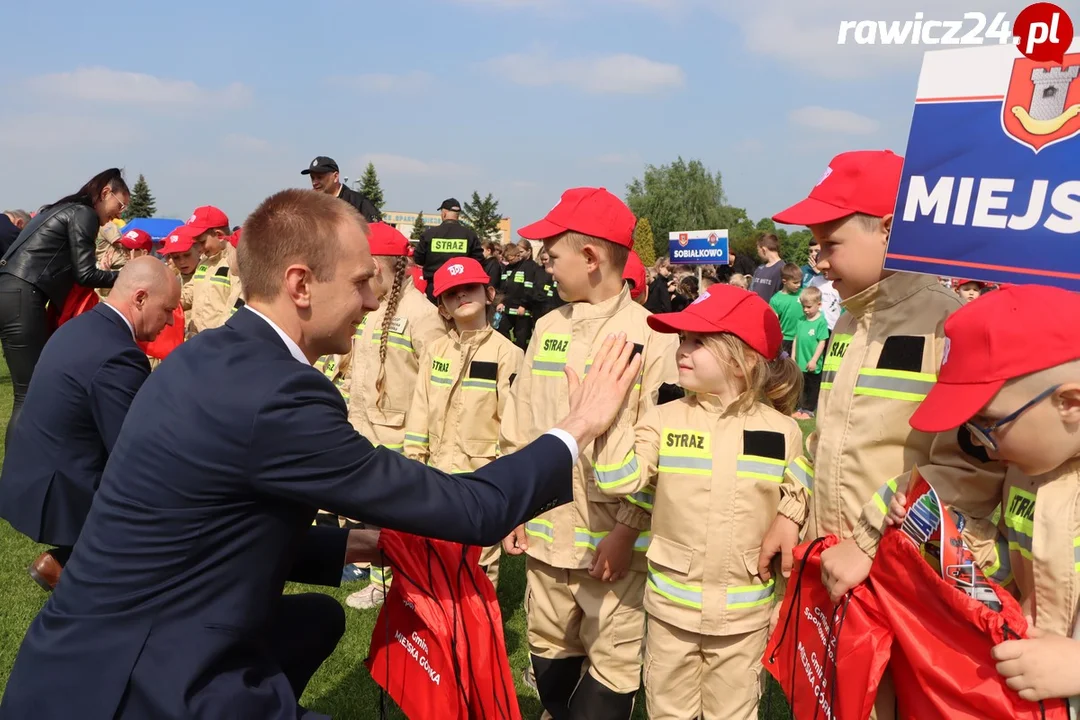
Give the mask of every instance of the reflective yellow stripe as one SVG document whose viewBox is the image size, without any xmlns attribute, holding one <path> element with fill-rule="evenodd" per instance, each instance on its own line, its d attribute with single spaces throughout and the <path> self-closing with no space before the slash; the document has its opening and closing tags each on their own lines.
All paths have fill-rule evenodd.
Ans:
<svg viewBox="0 0 1080 720">
<path fill-rule="evenodd" d="M 533 360 L 532 367 L 532 374 L 550 376 L 563 377 L 571 338 L 570 334 L 544 333 L 541 337 L 538 346 L 538 350 Z"/>
<path fill-rule="evenodd" d="M 411 433 L 406 433 L 404 437 L 404 444 L 411 445 L 428 446 L 429 442 L 429 436 Z"/>
<path fill-rule="evenodd" d="M 640 476 L 640 469 L 634 452 L 630 451 L 622 462 L 610 465 L 604 465 L 594 464 L 594 472 L 598 486 L 603 489 L 614 488 L 637 480 Z"/>
<path fill-rule="evenodd" d="M 1012 580 L 1011 563 L 1008 546 L 1008 538 L 998 537 L 994 546 L 994 562 L 989 566 L 984 568 L 984 572 L 987 577 L 997 583 L 1004 586 Z"/>
<path fill-rule="evenodd" d="M 1034 525 L 1033 521 L 1036 496 L 1017 487 L 1010 487 L 1009 494 L 1006 502 L 1005 519 L 1009 549 L 1017 551 L 1026 559 L 1032 559 L 1033 536 Z"/>
<path fill-rule="evenodd" d="M 472 378 L 467 378 L 462 381 L 461 387 L 466 390 L 473 390 L 491 392 L 497 392 L 497 381 L 488 379 Z"/>
<path fill-rule="evenodd" d="M 873 497 L 874 504 L 883 514 L 887 515 L 889 511 L 888 508 L 889 503 L 897 491 L 897 487 L 896 478 L 891 479 L 877 491 Z"/>
<path fill-rule="evenodd" d="M 787 468 L 786 473 L 793 478 L 806 489 L 808 495 L 813 495 L 814 479 L 814 473 L 813 466 L 803 457 L 798 457 L 789 464 Z"/>
<path fill-rule="evenodd" d="M 1080 572 L 1080 537 L 1076 537 L 1078 538 L 1074 538 L 1073 544 L 1074 550 L 1074 560 L 1075 566 L 1074 568 L 1076 572 Z"/>
<path fill-rule="evenodd" d="M 411 341 L 411 337 L 400 333 L 391 332 L 387 341 L 388 346 L 392 346 L 412 352 L 413 348 Z M 381 344 L 382 330 L 375 330 L 372 339 L 373 344 Z"/>
<path fill-rule="evenodd" d="M 775 579 L 771 579 L 765 584 L 727 588 L 727 599 L 726 608 L 730 610 L 751 608 L 770 603 L 774 599 L 775 585 Z"/>
<path fill-rule="evenodd" d="M 663 428 L 661 436 L 658 471 L 671 473 L 697 475 L 712 475 L 711 435 L 707 432 L 670 428 Z"/>
<path fill-rule="evenodd" d="M 548 542 L 553 542 L 554 538 L 554 526 L 552 522 L 540 519 L 535 519 L 525 523 L 525 531 L 527 535 L 539 538 Z"/>
<path fill-rule="evenodd" d="M 433 357 L 432 360 L 430 374 L 430 381 L 432 384 L 449 386 L 453 384 L 453 378 L 450 372 L 452 362 L 448 359 L 440 357 Z"/>
<path fill-rule="evenodd" d="M 702 588 L 698 586 L 692 586 L 680 583 L 669 578 L 654 567 L 650 561 L 648 567 L 647 584 L 653 591 L 675 603 L 697 609 L 702 609 Z"/>
<path fill-rule="evenodd" d="M 762 456 L 746 455 L 738 455 L 737 460 L 737 477 L 741 478 L 761 480 L 778 483 L 782 482 L 786 464 L 784 460 L 779 460 Z"/>
<path fill-rule="evenodd" d="M 923 401 L 938 378 L 935 374 L 868 368 L 860 369 L 854 394 L 915 402 Z"/>
<path fill-rule="evenodd" d="M 655 498 L 655 487 L 651 485 L 640 491 L 627 496 L 626 499 L 633 504 L 638 506 L 650 512 L 653 510 Z"/>
<path fill-rule="evenodd" d="M 211 282 L 217 284 L 222 285 L 226 287 L 231 287 L 231 281 L 228 276 L 220 276 L 216 275 L 211 277 Z"/>
</svg>

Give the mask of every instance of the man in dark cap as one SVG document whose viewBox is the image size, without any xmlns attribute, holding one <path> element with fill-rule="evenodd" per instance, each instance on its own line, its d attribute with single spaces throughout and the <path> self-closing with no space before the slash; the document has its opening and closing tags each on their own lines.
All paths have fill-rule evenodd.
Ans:
<svg viewBox="0 0 1080 720">
<path fill-rule="evenodd" d="M 414 250 L 414 263 L 421 267 L 423 276 L 427 283 L 426 293 L 429 301 L 436 303 L 433 293 L 435 272 L 447 261 L 453 257 L 466 256 L 473 258 L 482 264 L 484 260 L 483 247 L 475 231 L 460 222 L 461 205 L 455 198 L 449 198 L 442 203 L 439 209 L 442 221 L 440 225 L 426 229 Z"/>
<path fill-rule="evenodd" d="M 354 206 L 369 222 L 377 222 L 381 220 L 381 214 L 378 208 L 363 194 L 349 188 L 340 182 L 339 175 L 339 167 L 334 159 L 324 156 L 318 156 L 300 174 L 305 175 L 310 175 L 312 186 L 315 191 L 331 195 L 339 198 Z"/>
</svg>

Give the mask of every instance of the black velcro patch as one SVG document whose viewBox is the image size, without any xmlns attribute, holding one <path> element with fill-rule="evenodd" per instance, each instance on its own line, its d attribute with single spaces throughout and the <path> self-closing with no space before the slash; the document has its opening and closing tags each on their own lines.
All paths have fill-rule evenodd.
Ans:
<svg viewBox="0 0 1080 720">
<path fill-rule="evenodd" d="M 498 363 L 494 362 L 480 361 L 472 361 L 470 364 L 468 377 L 477 379 L 498 380 Z"/>
<path fill-rule="evenodd" d="M 517 376 L 517 373 L 512 373 L 509 379 L 509 386 L 512 388 Z"/>
<path fill-rule="evenodd" d="M 234 307 L 235 309 L 239 309 L 245 306 L 245 303 L 243 299 L 238 297 L 235 303 L 234 302 Z"/>
<path fill-rule="evenodd" d="M 957 431 L 957 441 L 960 448 L 966 455 L 982 463 L 986 463 L 990 462 L 990 458 L 986 450 L 983 446 L 976 443 L 970 431 L 966 426 L 960 426 Z"/>
<path fill-rule="evenodd" d="M 922 336 L 898 336 L 888 337 L 885 341 L 877 365 L 877 369 L 916 372 L 921 372 L 926 339 Z"/>
<path fill-rule="evenodd" d="M 684 390 L 680 387 L 676 385 L 664 383 L 659 387 L 657 404 L 660 405 L 679 399 L 685 396 Z"/>
<path fill-rule="evenodd" d="M 229 266 L 223 266 L 218 268 L 214 276 L 221 277 L 227 277 L 229 274 Z"/>
<path fill-rule="evenodd" d="M 743 454 L 769 458 L 784 461 L 786 457 L 785 437 L 782 433 L 771 431 L 755 431 L 743 430 Z"/>
<path fill-rule="evenodd" d="M 631 361 L 637 355 L 643 352 L 644 348 L 643 344 L 639 343 L 635 343 L 630 359 Z"/>
</svg>

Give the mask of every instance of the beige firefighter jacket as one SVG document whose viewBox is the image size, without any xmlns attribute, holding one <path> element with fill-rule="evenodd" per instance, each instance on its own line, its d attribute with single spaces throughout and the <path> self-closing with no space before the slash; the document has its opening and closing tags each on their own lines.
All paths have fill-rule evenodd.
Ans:
<svg viewBox="0 0 1080 720">
<path fill-rule="evenodd" d="M 216 255 L 204 258 L 198 267 L 192 280 L 192 300 L 191 311 L 187 316 L 187 339 L 203 331 L 220 326 L 228 319 L 229 299 L 232 293 L 232 275 L 229 264 L 229 255 L 224 249 Z"/>
<path fill-rule="evenodd" d="M 498 440 L 501 418 L 511 393 L 511 385 L 519 372 L 524 358 L 523 351 L 506 338 L 490 328 L 460 334 L 453 328 L 447 336 L 430 344 L 420 362 L 421 373 L 407 418 L 404 445 L 404 455 L 451 473 L 470 472 L 482 468 L 498 456 Z"/>
<path fill-rule="evenodd" d="M 561 421 L 569 411 L 568 383 L 563 370 L 568 366 L 582 378 L 609 333 L 626 333 L 627 340 L 641 346 L 643 366 L 641 381 L 633 388 L 612 427 L 630 430 L 655 404 L 661 384 L 678 382 L 675 355 L 678 336 L 655 333 L 645 323 L 649 312 L 632 300 L 625 285 L 619 295 L 599 304 L 571 303 L 552 311 L 538 320 L 520 373 L 516 381 L 500 428 L 500 450 L 504 455 L 519 449 Z M 538 516 L 525 524 L 529 555 L 555 568 L 588 569 L 599 543 L 619 522 L 644 532 L 649 528 L 649 512 L 626 499 L 602 494 L 594 479 L 595 442 L 582 449 L 573 472 L 574 501 Z M 649 536 L 642 532 L 638 538 L 631 569 L 644 572 Z"/>
<path fill-rule="evenodd" d="M 351 362 L 351 352 L 345 355 L 328 355 L 320 357 L 313 366 L 333 382 L 347 404 L 350 398 Z"/>
<path fill-rule="evenodd" d="M 1012 569 L 1025 613 L 1033 616 L 1037 628 L 1067 637 L 1073 637 L 1077 612 L 1080 602 L 1080 459 L 1075 459 L 1043 476 L 1030 478 L 1014 468 L 1008 470 L 1002 498 L 1000 526 L 1008 541 Z"/>
<path fill-rule="evenodd" d="M 773 580 L 763 584 L 757 570 L 761 541 L 776 513 L 786 466 L 802 454 L 802 433 L 796 421 L 759 402 L 743 415 L 713 395 L 695 395 L 653 408 L 631 432 L 620 428 L 599 439 L 595 478 L 600 491 L 615 498 L 630 493 L 652 511 L 652 539 L 646 554 L 648 571 L 645 607 L 649 614 L 686 631 L 708 635 L 738 635 L 767 627 L 776 591 Z"/>
<path fill-rule="evenodd" d="M 446 335 L 447 329 L 435 306 L 415 288 L 411 278 L 406 278 L 395 315 L 389 320 L 382 394 L 376 392 L 376 384 L 380 374 L 380 346 L 387 306 L 384 301 L 376 311 L 367 315 L 354 334 L 352 350 L 352 374 L 349 403 L 349 419 L 355 428 L 371 442 L 399 452 L 403 451 L 406 416 L 412 402 L 419 371 L 419 358 L 430 343 Z"/>
<path fill-rule="evenodd" d="M 818 429 L 810 438 L 808 455 L 797 459 L 788 467 L 779 512 L 804 527 L 807 539 L 831 534 L 855 540 L 871 557 L 876 551 L 892 494 L 906 488 L 911 467 L 916 465 L 943 502 L 969 518 L 964 533 L 981 565 L 997 578 L 1007 578 L 1007 557 L 999 557 L 998 535 L 991 517 L 999 501 L 1005 471 L 1001 464 L 990 460 L 965 428 L 941 434 L 923 434 L 909 427 L 910 416 L 935 382 L 944 349 L 944 319 L 961 306 L 957 297 L 932 277 L 898 272 L 843 303 L 846 313 L 838 320 L 826 351 L 817 417 Z"/>
</svg>

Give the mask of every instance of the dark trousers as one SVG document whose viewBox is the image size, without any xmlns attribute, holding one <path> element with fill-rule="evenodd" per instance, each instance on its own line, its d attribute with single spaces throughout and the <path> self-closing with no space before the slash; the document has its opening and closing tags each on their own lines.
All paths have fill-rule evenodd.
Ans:
<svg viewBox="0 0 1080 720">
<path fill-rule="evenodd" d="M 800 404 L 803 409 L 812 412 L 816 412 L 819 399 L 821 380 L 821 373 L 812 373 L 803 371 L 804 384 L 802 398 Z"/>
<path fill-rule="evenodd" d="M 35 286 L 9 274 L 0 274 L 0 343 L 9 371 L 13 388 L 13 406 L 6 432 L 6 441 L 10 440 L 13 428 L 19 416 L 35 366 L 48 339 L 49 333 L 46 317 L 46 295 Z"/>
<path fill-rule="evenodd" d="M 333 597 L 318 593 L 282 596 L 278 613 L 267 636 L 271 651 L 292 687 L 298 702 L 311 678 L 325 660 L 332 654 L 345 631 L 345 613 L 341 604 Z"/>
<path fill-rule="evenodd" d="M 508 316 L 511 321 L 508 323 L 504 318 L 503 324 L 512 326 L 514 335 L 513 338 L 514 343 L 524 351 L 527 349 L 535 323 L 535 319 L 531 316 L 519 315 Z"/>
</svg>

